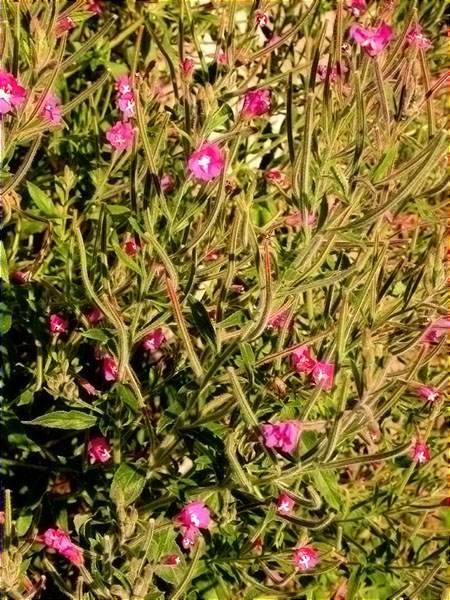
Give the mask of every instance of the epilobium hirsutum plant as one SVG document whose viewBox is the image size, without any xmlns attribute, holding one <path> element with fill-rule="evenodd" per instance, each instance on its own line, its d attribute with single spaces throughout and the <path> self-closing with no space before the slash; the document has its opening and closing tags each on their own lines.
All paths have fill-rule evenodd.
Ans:
<svg viewBox="0 0 450 600">
<path fill-rule="evenodd" d="M 8 598 L 263 600 L 292 598 L 300 600 L 416 598 L 434 600 L 444 594 L 445 498 L 443 451 L 444 349 L 449 321 L 445 304 L 445 178 L 443 1 L 284 1 L 38 2 L 3 0 L 0 78 L 3 231 L 2 260 L 2 486 L 7 492 L 2 514 L 1 594 Z"/>
</svg>

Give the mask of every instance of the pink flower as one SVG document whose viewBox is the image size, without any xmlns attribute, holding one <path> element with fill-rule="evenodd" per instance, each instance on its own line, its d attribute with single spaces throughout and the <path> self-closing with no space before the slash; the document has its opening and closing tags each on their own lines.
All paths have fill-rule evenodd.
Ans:
<svg viewBox="0 0 450 600">
<path fill-rule="evenodd" d="M 183 507 L 179 514 L 177 515 L 176 520 L 182 525 L 188 528 L 192 527 L 197 528 L 208 528 L 211 522 L 210 511 L 203 501 L 192 501 Z"/>
<path fill-rule="evenodd" d="M 111 447 L 108 441 L 102 436 L 98 436 L 89 440 L 88 445 L 88 452 L 90 459 L 91 464 L 97 462 L 104 463 L 110 460 L 111 456 Z"/>
<path fill-rule="evenodd" d="M 222 49 L 220 49 L 217 56 L 217 61 L 219 64 L 226 65 L 228 61 L 228 57 L 226 52 Z"/>
<path fill-rule="evenodd" d="M 105 355 L 102 359 L 102 370 L 103 378 L 107 381 L 116 381 L 118 374 L 118 366 L 117 361 L 115 357 L 111 355 Z"/>
<path fill-rule="evenodd" d="M 52 93 L 48 93 L 40 110 L 40 115 L 52 124 L 56 125 L 60 123 L 62 119 L 62 117 L 59 99 Z"/>
<path fill-rule="evenodd" d="M 275 34 L 273 34 L 268 40 L 265 45 L 267 46 L 265 47 L 271 47 L 281 40 L 281 38 L 279 35 Z"/>
<path fill-rule="evenodd" d="M 230 286 L 230 290 L 234 293 L 237 294 L 241 294 L 245 292 L 247 290 L 246 289 L 245 285 L 241 283 L 235 282 Z"/>
<path fill-rule="evenodd" d="M 353 41 L 360 45 L 369 56 L 374 57 L 381 53 L 389 43 L 393 35 L 393 30 L 388 24 L 383 21 L 375 28 L 370 27 L 366 28 L 357 24 L 351 26 L 349 34 Z"/>
<path fill-rule="evenodd" d="M 366 11 L 367 7 L 366 0 L 349 0 L 346 7 L 349 12 L 356 18 L 358 18 Z"/>
<path fill-rule="evenodd" d="M 336 64 L 331 66 L 329 77 L 329 82 L 334 83 L 340 78 L 344 77 L 348 71 L 348 67 L 343 63 L 337 62 Z M 320 81 L 325 81 L 327 76 L 328 64 L 326 63 L 320 63 L 317 68 L 317 75 Z"/>
<path fill-rule="evenodd" d="M 50 332 L 55 335 L 58 335 L 62 333 L 67 333 L 69 324 L 67 320 L 58 314 L 55 313 L 50 315 L 49 322 Z"/>
<path fill-rule="evenodd" d="M 334 372 L 334 363 L 329 362 L 325 361 L 317 361 L 314 366 L 312 370 L 312 377 L 316 385 L 320 386 L 323 390 L 330 390 L 333 384 Z"/>
<path fill-rule="evenodd" d="M 427 462 L 430 458 L 430 452 L 425 442 L 421 442 L 420 440 L 416 440 L 413 444 L 410 450 L 410 456 L 413 461 L 420 464 Z"/>
<path fill-rule="evenodd" d="M 302 571 L 306 571 L 311 569 L 315 567 L 318 561 L 318 554 L 316 550 L 310 546 L 301 546 L 295 549 L 292 556 L 292 560 L 296 568 Z"/>
<path fill-rule="evenodd" d="M 418 23 L 411 26 L 407 33 L 406 37 L 406 41 L 407 45 L 411 47 L 420 48 L 425 50 L 431 47 L 433 45 L 430 41 L 423 33 L 423 28 Z"/>
<path fill-rule="evenodd" d="M 164 343 L 166 341 L 166 337 L 163 330 L 161 328 L 157 328 L 146 335 L 142 343 L 144 349 L 150 352 L 154 352 L 160 348 Z"/>
<path fill-rule="evenodd" d="M 450 326 L 450 319 L 441 318 L 435 321 L 427 328 L 422 336 L 421 341 L 426 344 L 437 344 L 446 333 L 447 330 Z"/>
<path fill-rule="evenodd" d="M 300 433 L 300 423 L 296 421 L 282 421 L 271 424 L 269 423 L 262 425 L 262 432 L 265 445 L 269 448 L 278 448 L 287 453 L 292 453 L 297 446 Z"/>
<path fill-rule="evenodd" d="M 89 0 L 87 1 L 86 10 L 87 10 L 95 14 L 101 14 L 103 11 L 103 3 L 99 0 Z"/>
<path fill-rule="evenodd" d="M 181 560 L 180 556 L 176 554 L 172 554 L 166 556 L 162 558 L 162 563 L 166 565 L 172 566 L 176 566 L 180 564 Z"/>
<path fill-rule="evenodd" d="M 10 273 L 10 281 L 18 285 L 22 285 L 26 284 L 30 280 L 31 276 L 30 272 L 26 271 L 19 270 L 15 270 Z"/>
<path fill-rule="evenodd" d="M 279 311 L 272 313 L 269 318 L 267 323 L 267 327 L 273 329 L 277 329 L 279 330 L 283 328 L 287 320 L 288 316 L 288 311 L 284 310 L 279 310 Z"/>
<path fill-rule="evenodd" d="M 126 122 L 129 118 L 133 118 L 135 115 L 135 102 L 133 97 L 131 94 L 129 94 L 118 96 L 116 103 L 118 108 L 122 113 L 123 118 Z"/>
<path fill-rule="evenodd" d="M 261 116 L 265 114 L 270 110 L 271 104 L 271 91 L 268 89 L 259 89 L 257 90 L 251 90 L 247 92 L 244 97 L 244 101 L 242 111 L 242 113 L 245 118 L 249 118 Z"/>
<path fill-rule="evenodd" d="M 280 169 L 275 167 L 265 171 L 264 175 L 267 181 L 278 184 L 283 187 L 289 187 L 289 182 L 284 173 Z"/>
<path fill-rule="evenodd" d="M 276 505 L 277 509 L 277 513 L 283 516 L 290 515 L 295 507 L 295 503 L 293 499 L 286 494 L 282 494 L 277 498 Z"/>
<path fill-rule="evenodd" d="M 118 78 L 115 83 L 115 88 L 118 93 L 118 96 L 129 96 L 133 97 L 133 92 L 131 84 L 131 79 L 128 75 L 124 74 L 119 77 Z"/>
<path fill-rule="evenodd" d="M 87 394 L 92 395 L 96 395 L 97 391 L 93 385 L 86 380 L 82 379 L 81 378 L 80 382 L 80 386 L 84 389 Z"/>
<path fill-rule="evenodd" d="M 192 73 L 194 66 L 194 60 L 193 58 L 188 56 L 183 59 L 180 66 L 182 72 L 185 77 L 187 77 Z"/>
<path fill-rule="evenodd" d="M 440 391 L 436 388 L 432 386 L 420 385 L 416 390 L 419 396 L 420 397 L 429 402 L 433 402 L 440 397 Z"/>
<path fill-rule="evenodd" d="M 192 153 L 188 160 L 188 167 L 191 173 L 197 180 L 204 181 L 209 181 L 218 177 L 223 170 L 224 166 L 224 156 L 222 151 L 216 143 L 204 142 L 199 148 Z"/>
<path fill-rule="evenodd" d="M 0 70 L 0 116 L 11 111 L 16 107 L 20 105 L 25 101 L 26 93 L 25 89 L 18 82 L 14 75 L 6 71 Z"/>
<path fill-rule="evenodd" d="M 160 177 L 159 181 L 161 189 L 164 193 L 169 193 L 174 189 L 175 185 L 175 181 L 171 174 L 164 174 Z"/>
<path fill-rule="evenodd" d="M 299 373 L 305 372 L 306 373 L 310 373 L 313 369 L 316 363 L 315 359 L 312 356 L 310 348 L 306 345 L 302 345 L 294 350 L 291 354 L 292 365 L 295 370 Z"/>
<path fill-rule="evenodd" d="M 262 28 L 268 26 L 269 22 L 269 18 L 267 14 L 262 11 L 258 10 L 255 13 L 255 19 L 256 25 Z"/>
<path fill-rule="evenodd" d="M 298 210 L 297 210 L 290 213 L 285 217 L 284 222 L 287 226 L 293 227 L 297 227 L 301 225 L 302 223 L 302 216 L 300 211 Z"/>
<path fill-rule="evenodd" d="M 123 248 L 126 253 L 127 254 L 131 256 L 135 256 L 137 253 L 139 246 L 139 245 L 134 237 L 124 243 Z"/>
<path fill-rule="evenodd" d="M 119 121 L 114 124 L 106 133 L 106 138 L 113 147 L 118 150 L 124 150 L 129 148 L 132 146 L 134 137 L 134 131 L 132 125 L 128 122 L 123 122 Z"/>
<path fill-rule="evenodd" d="M 220 254 L 219 250 L 215 249 L 211 249 L 206 252 L 206 253 L 204 257 L 204 261 L 207 262 L 211 262 L 215 261 L 219 258 Z"/>
<path fill-rule="evenodd" d="M 104 315 L 101 310 L 96 307 L 91 307 L 86 313 L 86 317 L 91 324 L 96 324 L 104 319 Z"/>
<path fill-rule="evenodd" d="M 69 31 L 75 27 L 75 23 L 73 19 L 69 16 L 65 16 L 59 19 L 58 20 L 56 26 L 56 36 L 59 37 L 65 32 Z"/>
<path fill-rule="evenodd" d="M 184 529 L 182 535 L 181 541 L 182 547 L 186 550 L 194 546 L 195 543 L 200 534 L 200 530 L 196 527 L 191 526 Z"/>
<path fill-rule="evenodd" d="M 62 530 L 49 528 L 44 533 L 42 537 L 43 543 L 48 547 L 55 550 L 64 556 L 76 565 L 80 565 L 83 561 L 82 551 L 71 541 L 69 534 Z"/>
</svg>

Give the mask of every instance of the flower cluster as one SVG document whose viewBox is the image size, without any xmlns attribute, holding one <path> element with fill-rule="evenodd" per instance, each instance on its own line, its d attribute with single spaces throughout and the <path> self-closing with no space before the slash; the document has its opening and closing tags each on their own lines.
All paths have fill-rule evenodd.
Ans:
<svg viewBox="0 0 450 600">
<path fill-rule="evenodd" d="M 306 345 L 302 345 L 295 349 L 291 355 L 292 367 L 299 373 L 305 373 L 310 375 L 315 384 L 328 392 L 332 387 L 334 379 L 334 363 L 327 361 L 318 361 L 312 356 L 311 349 Z"/>
<path fill-rule="evenodd" d="M 64 531 L 65 530 L 49 528 L 43 533 L 42 540 L 47 547 L 57 551 L 57 552 L 76 565 L 81 565 L 83 562 L 83 557 L 81 549 L 76 546 L 71 540 L 69 534 Z"/>
<path fill-rule="evenodd" d="M 132 83 L 131 78 L 127 75 L 123 75 L 117 79 L 115 87 L 117 93 L 116 98 L 116 105 L 122 116 L 122 120 L 116 122 L 106 133 L 106 139 L 116 150 L 121 151 L 131 148 L 134 140 L 134 129 L 129 119 L 135 117 L 135 93 L 132 87 Z"/>
<path fill-rule="evenodd" d="M 176 523 L 182 527 L 182 533 L 181 544 L 184 549 L 190 549 L 195 543 L 200 534 L 200 529 L 206 529 L 211 525 L 211 520 L 209 508 L 201 501 L 192 501 L 183 507 L 182 509 L 176 517 Z"/>
</svg>

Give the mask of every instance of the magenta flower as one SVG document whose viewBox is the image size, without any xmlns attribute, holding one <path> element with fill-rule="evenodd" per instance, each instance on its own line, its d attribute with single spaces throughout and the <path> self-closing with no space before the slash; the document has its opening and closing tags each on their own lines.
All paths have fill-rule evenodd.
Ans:
<svg viewBox="0 0 450 600">
<path fill-rule="evenodd" d="M 450 327 L 450 319 L 439 318 L 435 321 L 427 328 L 422 336 L 421 341 L 426 344 L 430 344 L 434 345 L 438 343 Z"/>
<path fill-rule="evenodd" d="M 327 391 L 330 390 L 333 384 L 334 372 L 334 363 L 326 361 L 317 361 L 314 366 L 312 370 L 312 377 L 316 385 Z"/>
<path fill-rule="evenodd" d="M 87 449 L 91 464 L 97 462 L 104 463 L 110 460 L 111 456 L 111 447 L 108 441 L 102 436 L 97 436 L 89 440 Z"/>
<path fill-rule="evenodd" d="M 349 0 L 346 7 L 349 12 L 356 18 L 359 18 L 367 9 L 367 7 L 366 0 Z"/>
<path fill-rule="evenodd" d="M 25 89 L 18 82 L 14 75 L 6 71 L 0 70 L 0 116 L 11 111 L 16 107 L 20 105 L 25 101 L 26 93 Z"/>
<path fill-rule="evenodd" d="M 118 366 L 117 361 L 115 357 L 107 354 L 107 355 L 103 356 L 102 361 L 102 370 L 103 378 L 107 381 L 116 381 L 118 374 Z"/>
<path fill-rule="evenodd" d="M 135 117 L 135 102 L 131 93 L 126 95 L 122 95 L 118 97 L 116 103 L 118 108 L 122 113 L 123 118 L 125 121 L 131 118 Z"/>
<path fill-rule="evenodd" d="M 200 535 L 200 530 L 196 527 L 191 526 L 184 529 L 182 535 L 181 541 L 182 547 L 186 550 L 194 546 L 197 539 Z"/>
<path fill-rule="evenodd" d="M 64 16 L 57 21 L 56 28 L 56 36 L 59 37 L 65 32 L 69 31 L 75 27 L 75 21 L 69 16 Z"/>
<path fill-rule="evenodd" d="M 349 34 L 353 41 L 360 45 L 369 56 L 374 57 L 381 53 L 389 43 L 391 41 L 393 34 L 393 29 L 384 21 L 379 24 L 377 28 L 366 28 L 358 24 L 351 26 Z"/>
<path fill-rule="evenodd" d="M 176 517 L 176 521 L 183 526 L 188 528 L 192 527 L 197 528 L 208 528 L 211 522 L 210 511 L 203 501 L 192 501 L 185 505 Z"/>
<path fill-rule="evenodd" d="M 302 546 L 295 549 L 292 556 L 292 560 L 296 568 L 302 571 L 306 571 L 314 568 L 318 561 L 318 553 L 313 547 L 309 546 Z"/>
<path fill-rule="evenodd" d="M 67 333 L 69 324 L 67 319 L 58 314 L 54 313 L 49 316 L 49 324 L 50 332 L 55 335 L 58 335 L 62 333 Z"/>
<path fill-rule="evenodd" d="M 406 37 L 406 41 L 407 45 L 411 47 L 420 48 L 425 50 L 430 48 L 432 45 L 431 41 L 423 34 L 423 28 L 418 23 L 411 26 L 408 31 Z"/>
<path fill-rule="evenodd" d="M 104 315 L 101 310 L 96 307 L 91 307 L 86 313 L 86 317 L 91 324 L 96 324 L 104 319 Z"/>
<path fill-rule="evenodd" d="M 180 66 L 184 77 L 188 77 L 192 72 L 194 67 L 194 60 L 193 58 L 188 56 L 183 59 Z"/>
<path fill-rule="evenodd" d="M 345 76 L 348 71 L 348 67 L 343 63 L 337 62 L 336 64 L 331 66 L 329 77 L 329 82 L 334 83 L 339 79 Z M 320 63 L 317 68 L 317 76 L 320 81 L 325 81 L 326 79 L 328 68 L 328 63 Z"/>
<path fill-rule="evenodd" d="M 223 170 L 225 162 L 223 152 L 217 144 L 209 142 L 204 142 L 200 147 L 191 154 L 188 160 L 188 168 L 192 175 L 199 181 L 209 181 L 218 177 Z"/>
<path fill-rule="evenodd" d="M 276 503 L 277 513 L 283 516 L 290 515 L 295 507 L 295 503 L 293 499 L 286 494 L 281 494 L 277 499 Z"/>
<path fill-rule="evenodd" d="M 295 349 L 291 354 L 292 365 L 295 370 L 299 373 L 310 373 L 313 369 L 316 363 L 316 362 L 311 353 L 311 349 L 307 345 L 302 345 Z"/>
<path fill-rule="evenodd" d="M 166 337 L 162 328 L 157 328 L 146 335 L 142 343 L 144 349 L 150 352 L 154 352 L 160 348 L 164 343 L 166 341 Z"/>
<path fill-rule="evenodd" d="M 413 444 L 410 450 L 410 456 L 413 461 L 417 463 L 422 464 L 426 462 L 430 459 L 430 452 L 425 442 L 419 441 L 421 440 L 416 440 Z"/>
<path fill-rule="evenodd" d="M 418 396 L 429 402 L 433 402 L 440 397 L 440 391 L 436 388 L 432 386 L 421 385 L 416 389 Z"/>
<path fill-rule="evenodd" d="M 272 424 L 268 423 L 263 425 L 261 427 L 265 445 L 269 448 L 278 448 L 284 452 L 291 453 L 296 449 L 300 433 L 300 423 L 296 421 L 282 421 Z"/>
<path fill-rule="evenodd" d="M 118 78 L 115 83 L 115 88 L 118 93 L 118 96 L 126 96 L 128 95 L 133 96 L 133 92 L 131 84 L 131 79 L 128 75 L 124 74 L 119 77 Z"/>
<path fill-rule="evenodd" d="M 219 64 L 226 65 L 228 61 L 228 57 L 226 52 L 222 49 L 220 49 L 217 56 L 217 61 Z"/>
<path fill-rule="evenodd" d="M 114 124 L 106 133 L 106 138 L 111 145 L 117 150 L 124 150 L 129 148 L 132 146 L 134 137 L 134 131 L 132 125 L 128 122 L 123 122 L 119 121 Z"/>
<path fill-rule="evenodd" d="M 256 25 L 262 28 L 267 27 L 269 23 L 269 19 L 268 15 L 264 12 L 258 9 L 255 13 L 255 19 Z"/>
<path fill-rule="evenodd" d="M 267 180 L 273 182 L 281 184 L 283 182 L 284 176 L 283 172 L 280 169 L 276 168 L 271 168 L 265 172 L 265 176 Z"/>
<path fill-rule="evenodd" d="M 164 193 L 169 193 L 174 189 L 175 185 L 175 181 L 171 174 L 164 174 L 160 177 L 159 181 L 161 189 Z"/>
<path fill-rule="evenodd" d="M 246 92 L 242 110 L 242 114 L 245 118 L 249 118 L 261 116 L 269 112 L 271 105 L 271 91 L 268 89 L 260 89 Z"/>
<path fill-rule="evenodd" d="M 55 550 L 73 563 L 79 565 L 83 563 L 83 557 L 81 549 L 76 546 L 71 540 L 69 534 L 62 530 L 49 528 L 44 533 L 42 537 L 43 543 L 48 547 Z"/>
<path fill-rule="evenodd" d="M 52 125 L 56 125 L 60 123 L 62 119 L 62 116 L 59 99 L 53 93 L 48 93 L 41 107 L 40 111 L 40 115 L 52 124 Z"/>
<path fill-rule="evenodd" d="M 267 325 L 268 328 L 281 330 L 284 326 L 287 320 L 288 316 L 288 311 L 284 310 L 280 310 L 271 314 L 268 320 Z"/>
<path fill-rule="evenodd" d="M 19 270 L 15 270 L 10 273 L 10 281 L 18 285 L 22 285 L 26 284 L 30 280 L 31 276 L 30 272 L 26 271 Z"/>
<path fill-rule="evenodd" d="M 176 554 L 172 554 L 166 556 L 162 558 L 162 564 L 172 566 L 177 566 L 180 564 L 181 560 L 180 556 Z"/>
<path fill-rule="evenodd" d="M 123 249 L 126 253 L 127 254 L 131 256 L 135 256 L 137 253 L 139 246 L 139 245 L 134 237 L 125 242 L 123 246 Z"/>
<path fill-rule="evenodd" d="M 206 253 L 204 257 L 204 261 L 207 262 L 211 262 L 215 261 L 220 257 L 220 253 L 219 250 L 215 249 L 209 249 Z"/>
<path fill-rule="evenodd" d="M 103 3 L 99 0 L 87 0 L 86 10 L 95 14 L 101 14 L 103 11 Z"/>
</svg>

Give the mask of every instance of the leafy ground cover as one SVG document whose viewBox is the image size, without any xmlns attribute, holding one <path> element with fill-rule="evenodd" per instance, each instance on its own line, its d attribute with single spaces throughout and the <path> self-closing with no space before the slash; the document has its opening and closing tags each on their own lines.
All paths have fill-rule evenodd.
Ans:
<svg viewBox="0 0 450 600">
<path fill-rule="evenodd" d="M 445 302 L 446 206 L 443 0 L 218 2 L 3 1 L 0 82 L 2 159 L 1 334 L 2 372 L 1 447 L 2 486 L 0 588 L 4 598 L 162 600 L 271 600 L 275 598 L 305 600 L 433 600 L 446 597 L 445 548 L 448 523 L 444 459 L 445 342 L 449 322 Z"/>
</svg>

